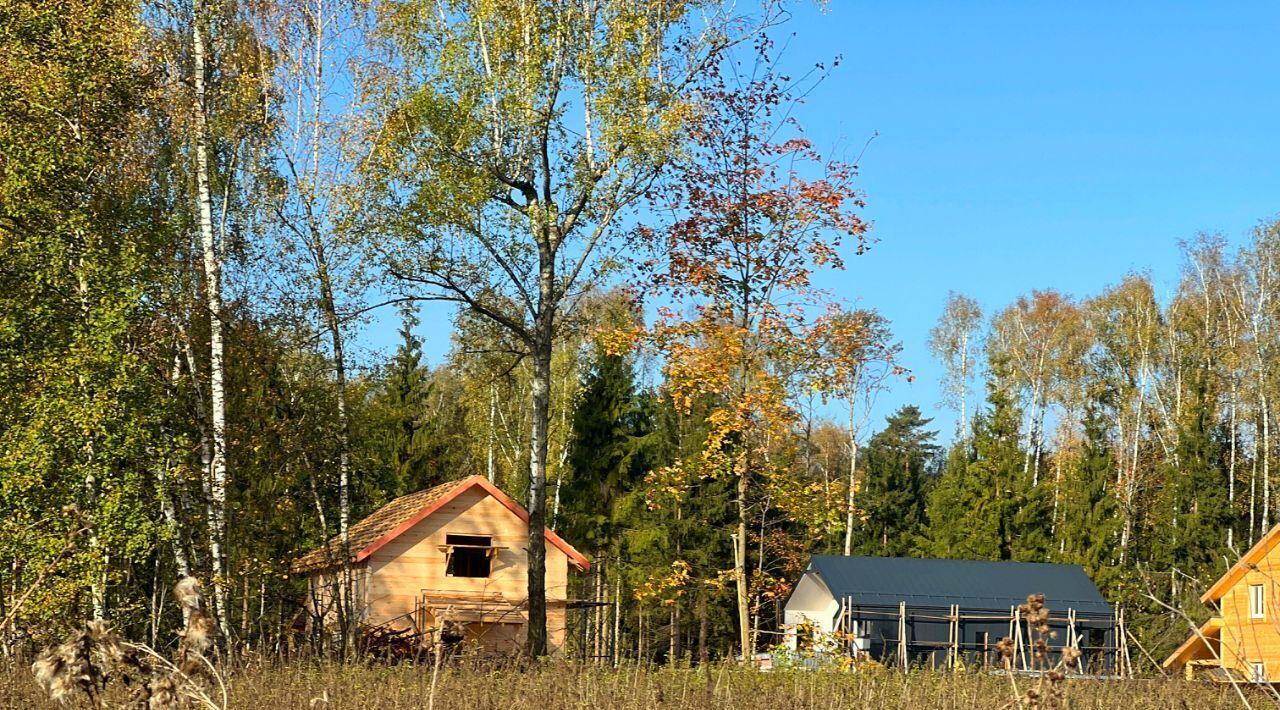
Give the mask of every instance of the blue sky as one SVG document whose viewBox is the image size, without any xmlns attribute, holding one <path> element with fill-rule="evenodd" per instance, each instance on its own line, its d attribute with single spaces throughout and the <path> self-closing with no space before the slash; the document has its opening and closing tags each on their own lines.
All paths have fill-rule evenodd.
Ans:
<svg viewBox="0 0 1280 710">
<path fill-rule="evenodd" d="M 877 420 L 903 403 L 914 403 L 935 416 L 944 441 L 950 439 L 955 415 L 938 409 L 940 368 L 927 352 L 926 339 L 950 289 L 972 295 L 989 314 L 1034 288 L 1054 288 L 1081 298 L 1095 293 L 1132 271 L 1150 271 L 1160 294 L 1176 288 L 1180 260 L 1176 242 L 1202 231 L 1220 232 L 1238 244 L 1256 222 L 1280 214 L 1280 3 L 1246 2 L 1182 3 L 910 2 L 831 0 L 825 12 L 799 3 L 795 19 L 776 39 L 787 46 L 783 64 L 794 71 L 842 54 L 843 62 L 797 113 L 810 138 L 829 155 L 853 158 L 876 132 L 861 161 L 861 183 L 878 243 L 867 255 L 850 260 L 848 271 L 821 282 L 842 300 L 877 309 L 892 322 L 915 382 L 899 382 L 879 400 Z M 428 360 L 438 364 L 449 345 L 438 318 L 423 318 Z M 374 323 L 362 338 L 368 347 L 388 347 L 394 340 L 394 317 Z"/>
</svg>

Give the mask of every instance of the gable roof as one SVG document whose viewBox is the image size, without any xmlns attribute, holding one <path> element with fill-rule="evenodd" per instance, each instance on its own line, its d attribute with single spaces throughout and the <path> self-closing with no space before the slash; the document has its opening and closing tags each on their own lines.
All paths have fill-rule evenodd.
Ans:
<svg viewBox="0 0 1280 710">
<path fill-rule="evenodd" d="M 1224 623 L 1221 617 L 1215 616 L 1209 618 L 1204 624 L 1185 641 L 1162 663 L 1162 667 L 1167 668 L 1179 667 L 1184 665 L 1194 657 L 1201 654 L 1216 655 L 1216 651 L 1207 642 L 1220 639 Z"/>
<path fill-rule="evenodd" d="M 1023 604 L 1030 594 L 1043 593 L 1050 610 L 1066 611 L 1067 607 L 1088 615 L 1110 616 L 1114 611 L 1080 566 L 1064 564 L 849 556 L 813 556 L 806 571 L 816 573 L 835 597 L 851 597 L 854 605 L 896 607 L 900 602 L 919 607 L 945 607 L 956 603 L 965 609 L 1007 612 L 1010 606 Z"/>
<path fill-rule="evenodd" d="M 483 476 L 476 475 L 463 479 L 443 484 L 394 499 L 349 528 L 349 548 L 352 552 L 351 563 L 362 562 L 379 549 L 466 491 L 477 487 L 496 500 L 527 524 L 529 520 L 528 512 Z M 341 557 L 341 541 L 339 536 L 334 536 L 323 546 L 307 553 L 295 561 L 289 569 L 294 573 L 308 572 L 338 564 Z M 585 570 L 591 565 L 586 557 L 549 529 L 543 529 L 547 542 L 562 550 L 576 565 Z"/>
<path fill-rule="evenodd" d="M 1219 600 L 1238 582 L 1273 550 L 1280 542 L 1280 523 L 1273 527 L 1251 548 L 1219 579 L 1200 597 L 1200 601 L 1207 604 Z"/>
</svg>

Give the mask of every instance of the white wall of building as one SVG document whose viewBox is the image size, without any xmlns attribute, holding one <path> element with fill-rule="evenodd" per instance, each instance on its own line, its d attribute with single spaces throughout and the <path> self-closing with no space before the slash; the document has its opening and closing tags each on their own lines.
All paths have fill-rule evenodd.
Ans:
<svg viewBox="0 0 1280 710">
<path fill-rule="evenodd" d="M 814 571 L 809 570 L 804 573 L 784 609 L 784 617 L 783 622 L 787 632 L 787 645 L 794 650 L 798 646 L 795 631 L 797 625 L 807 623 L 812 624 L 816 633 L 830 633 L 834 631 L 840 604 Z"/>
</svg>

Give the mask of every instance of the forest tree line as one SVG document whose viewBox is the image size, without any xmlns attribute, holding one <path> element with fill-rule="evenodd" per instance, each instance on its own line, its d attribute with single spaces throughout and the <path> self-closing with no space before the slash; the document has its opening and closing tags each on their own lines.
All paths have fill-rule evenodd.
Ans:
<svg viewBox="0 0 1280 710">
<path fill-rule="evenodd" d="M 1238 253 L 1208 236 L 1183 246 L 1186 270 L 1173 298 L 1159 298 L 1148 276 L 1134 274 L 1087 300 L 1040 290 L 991 315 L 959 294 L 948 302 L 930 345 L 948 370 L 947 393 L 962 425 L 944 441 L 917 406 L 872 422 L 876 394 L 906 379 L 889 324 L 873 310 L 847 308 L 811 283 L 814 272 L 840 269 L 872 243 L 854 167 L 818 153 L 791 118 L 797 96 L 829 66 L 786 75 L 768 37 L 785 31 L 784 8 L 770 1 L 746 16 L 716 2 L 476 2 L 284 0 L 171 3 L 0 1 L 0 646 L 17 653 L 93 616 L 152 643 L 182 623 L 165 599 L 176 577 L 205 579 L 224 646 L 271 653 L 334 639 L 297 636 L 302 590 L 288 563 L 396 496 L 467 475 L 486 475 L 531 510 L 530 569 L 540 571 L 543 522 L 594 559 L 571 594 L 605 604 L 570 620 L 573 653 L 665 660 L 722 657 L 775 644 L 782 604 L 810 554 L 915 555 L 1080 562 L 1112 599 L 1152 618 L 1138 633 L 1153 645 L 1174 642 L 1177 630 L 1146 595 L 1184 604 L 1273 523 L 1271 411 L 1280 307 L 1271 297 L 1280 269 L 1280 228 L 1264 225 Z M 372 312 L 398 312 L 399 342 L 390 354 L 364 351 L 360 336 Z M 538 622 L 541 574 L 530 574 L 530 649 L 546 645 Z M 450 323 L 420 323 L 423 302 L 454 304 Z M 425 362 L 421 333 L 451 342 L 444 361 Z"/>
</svg>

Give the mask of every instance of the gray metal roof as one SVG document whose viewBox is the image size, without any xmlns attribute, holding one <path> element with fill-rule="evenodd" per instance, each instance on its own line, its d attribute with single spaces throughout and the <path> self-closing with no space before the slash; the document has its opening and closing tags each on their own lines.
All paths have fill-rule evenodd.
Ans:
<svg viewBox="0 0 1280 710">
<path fill-rule="evenodd" d="M 908 606 L 941 607 L 957 604 L 964 610 L 987 610 L 1006 613 L 1010 606 L 1024 603 L 1029 594 L 1043 593 L 1050 612 L 1065 614 L 1069 607 L 1080 614 L 1110 616 L 1114 611 L 1080 566 L 1066 564 L 846 556 L 812 556 L 807 570 L 817 574 L 836 598 L 851 597 L 854 605 L 897 607 L 900 601 Z"/>
</svg>

